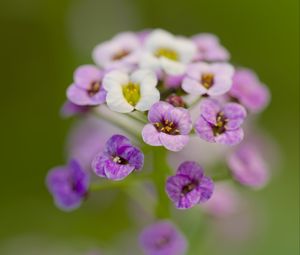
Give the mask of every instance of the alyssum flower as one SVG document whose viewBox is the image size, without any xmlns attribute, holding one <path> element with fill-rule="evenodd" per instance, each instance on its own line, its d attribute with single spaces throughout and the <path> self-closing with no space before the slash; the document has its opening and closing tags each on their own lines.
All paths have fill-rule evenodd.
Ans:
<svg viewBox="0 0 300 255">
<path fill-rule="evenodd" d="M 166 31 L 158 29 L 150 33 L 147 37 L 144 43 L 143 47 L 143 51 L 142 55 L 140 59 L 140 66 L 143 68 L 148 68 L 154 70 L 159 73 L 164 72 L 171 75 L 179 75 L 185 73 L 186 65 L 191 62 L 194 57 L 196 53 L 196 47 L 194 43 L 190 40 L 186 38 L 182 37 L 176 37 Z"/>
<path fill-rule="evenodd" d="M 151 108 L 148 113 L 148 119 L 150 123 L 145 126 L 142 131 L 142 136 L 144 141 L 148 144 L 154 146 L 163 146 L 169 150 L 174 151 L 178 151 L 182 149 L 187 143 L 189 139 L 189 134 L 192 128 L 192 121 L 189 113 L 186 109 L 179 107 L 175 107 L 168 103 L 164 102 L 156 102 Z"/>
<path fill-rule="evenodd" d="M 199 137 L 209 142 L 212 142 L 229 145 L 233 145 L 237 144 L 243 140 L 244 134 L 243 130 L 241 126 L 244 121 L 246 117 L 246 111 L 243 106 L 236 103 L 226 103 L 223 107 L 218 101 L 211 99 L 205 99 L 201 104 L 201 113 L 198 119 L 195 124 L 195 128 L 197 133 Z"/>
<path fill-rule="evenodd" d="M 67 96 L 70 101 L 75 104 L 83 106 L 86 105 L 97 105 L 101 104 L 105 102 L 106 93 L 102 86 L 102 82 L 103 72 L 95 66 L 91 65 L 84 65 L 77 68 L 74 74 L 74 82 L 67 90 Z"/>
<path fill-rule="evenodd" d="M 81 168 L 77 161 L 71 160 L 67 166 L 62 166 L 54 168 L 48 173 L 46 182 L 49 192 L 51 192 L 54 198 L 56 204 L 59 208 L 63 210 L 68 211 L 75 209 L 80 206 L 81 202 L 86 196 L 88 191 L 89 183 L 89 174 L 85 170 Z"/>
<path fill-rule="evenodd" d="M 213 180 L 205 176 L 203 170 L 201 166 L 195 162 L 191 161 L 186 161 L 181 164 L 177 170 L 176 175 L 172 176 L 167 179 L 166 187 L 166 191 L 169 197 L 173 202 L 178 209 L 185 209 L 190 208 L 196 205 L 207 201 L 212 195 L 214 187 Z"/>
<path fill-rule="evenodd" d="M 139 51 L 141 46 L 140 41 L 138 37 L 135 33 L 129 32 L 124 32 L 114 37 L 109 41 L 104 42 L 96 46 L 93 51 L 92 56 L 96 64 L 101 67 L 107 69 L 121 68 L 125 68 L 132 67 L 138 63 L 140 51 Z"/>
<path fill-rule="evenodd" d="M 160 94 L 156 87 L 157 83 L 157 79 L 155 73 L 149 70 L 138 70 L 130 74 L 124 71 L 112 71 L 105 75 L 103 82 L 103 85 L 107 92 L 106 102 L 108 106 L 111 110 L 123 113 L 127 113 L 134 110 L 143 111 L 149 110 L 152 105 L 159 100 Z"/>
<path fill-rule="evenodd" d="M 224 63 L 209 64 L 201 62 L 200 63 L 190 64 L 186 72 L 186 76 L 183 81 L 182 86 L 183 90 L 190 94 L 199 95 L 219 96 L 229 91 L 232 85 L 232 79 L 234 72 L 234 68 L 230 64 Z"/>
<path fill-rule="evenodd" d="M 160 221 L 153 224 L 145 228 L 140 235 L 140 245 L 146 255 L 184 255 L 187 249 L 187 245 L 185 237 L 179 231 L 171 222 L 164 220 L 166 221 Z"/>
<path fill-rule="evenodd" d="M 92 168 L 96 174 L 101 177 L 107 178 L 115 181 L 124 179 L 126 177 L 135 170 L 141 170 L 144 164 L 144 156 L 142 152 L 138 148 L 133 146 L 128 138 L 124 136 L 120 135 L 113 135 L 106 143 L 104 151 L 96 155 L 92 162 Z"/>
</svg>

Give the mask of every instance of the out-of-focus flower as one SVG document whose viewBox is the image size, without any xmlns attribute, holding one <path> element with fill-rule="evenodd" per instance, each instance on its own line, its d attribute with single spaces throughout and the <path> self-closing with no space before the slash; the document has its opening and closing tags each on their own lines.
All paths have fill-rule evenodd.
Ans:
<svg viewBox="0 0 300 255">
<path fill-rule="evenodd" d="M 78 105 L 73 103 L 68 100 L 63 104 L 60 113 L 63 118 L 73 117 L 71 116 L 83 114 L 87 113 L 90 109 L 90 107 L 85 105 Z"/>
<path fill-rule="evenodd" d="M 233 145 L 237 144 L 243 140 L 244 134 L 243 130 L 241 126 L 244 121 L 246 117 L 246 111 L 243 106 L 236 103 L 228 103 L 223 106 L 217 101 L 210 99 L 205 99 L 201 104 L 201 113 L 199 119 L 196 121 L 195 126 L 196 131 L 199 137 L 209 142 L 212 142 L 229 145 Z"/>
<path fill-rule="evenodd" d="M 189 134 L 192 128 L 192 123 L 191 118 L 189 113 L 186 109 L 182 108 L 177 108 L 168 103 L 164 102 L 156 102 L 151 108 L 148 114 L 148 119 L 150 123 L 145 126 L 142 131 L 142 136 L 144 141 L 148 144 L 154 146 L 163 146 L 169 150 L 174 151 L 178 151 L 182 149 L 188 142 L 189 138 Z"/>
<path fill-rule="evenodd" d="M 92 167 L 94 171 L 98 176 L 106 178 L 117 181 L 117 180 L 121 180 L 128 176 L 132 171 L 142 169 L 144 162 L 144 156 L 140 149 L 132 145 L 129 139 L 124 136 L 120 135 L 113 135 L 106 143 L 105 150 L 101 153 L 97 154 L 92 162 Z"/>
<path fill-rule="evenodd" d="M 233 177 L 239 182 L 244 185 L 256 188 L 261 188 L 265 186 L 268 182 L 270 178 L 270 172 L 267 164 L 264 159 L 262 155 L 263 153 L 257 145 L 253 142 L 249 141 L 245 141 L 245 142 L 238 146 L 234 152 L 228 157 L 227 162 L 229 167 L 233 174 Z"/>
<path fill-rule="evenodd" d="M 232 65 L 226 63 L 222 63 L 210 64 L 204 63 L 200 63 L 190 64 L 186 72 L 186 76 L 183 81 L 182 86 L 183 90 L 190 94 L 199 95 L 219 96 L 229 91 L 232 85 L 232 78 L 234 73 L 234 69 Z"/>
<path fill-rule="evenodd" d="M 171 222 L 167 221 L 160 221 L 156 223 L 149 226 L 144 229 L 140 235 L 140 245 L 146 255 L 183 255 L 186 253 L 187 247 L 186 239 L 182 234 Z"/>
<path fill-rule="evenodd" d="M 230 96 L 237 100 L 248 109 L 253 112 L 258 112 L 264 109 L 267 105 L 269 103 L 270 95 L 268 88 L 263 84 L 259 80 L 255 73 L 248 69 L 237 69 L 233 77 L 233 85 L 229 93 Z"/>
<path fill-rule="evenodd" d="M 123 68 L 127 69 L 129 67 L 137 64 L 139 59 L 140 49 L 141 44 L 139 38 L 135 33 L 129 32 L 125 32 L 119 34 L 114 37 L 109 41 L 104 42 L 96 46 L 93 51 L 92 55 L 93 59 L 97 65 L 103 68 L 108 69 Z"/>
<path fill-rule="evenodd" d="M 205 212 L 215 217 L 222 218 L 223 218 L 234 215 L 235 213 L 239 212 L 242 206 L 242 199 L 239 194 L 234 188 L 233 186 L 228 183 L 224 182 L 220 182 L 222 183 L 216 183 L 213 195 L 209 201 L 202 206 Z"/>
<path fill-rule="evenodd" d="M 159 100 L 160 94 L 156 87 L 157 85 L 157 79 L 155 73 L 149 70 L 138 70 L 129 75 L 128 73 L 121 71 L 112 71 L 105 75 L 103 82 L 103 86 L 107 91 L 107 95 L 106 100 L 108 105 L 111 110 L 123 113 L 127 113 L 134 110 L 145 111 L 149 110 L 152 105 Z"/>
<path fill-rule="evenodd" d="M 69 164 L 66 166 L 57 167 L 51 170 L 50 171 L 47 176 L 46 181 L 49 192 L 53 195 L 55 203 L 59 208 L 66 211 L 70 211 L 75 209 L 80 206 L 81 202 L 86 196 L 88 191 L 89 183 L 89 174 L 85 170 L 81 168 L 77 161 L 71 160 Z"/>
<path fill-rule="evenodd" d="M 103 72 L 99 70 L 96 66 L 90 65 L 84 65 L 76 69 L 74 75 L 74 82 L 67 90 L 67 94 L 68 100 L 77 105 L 97 105 L 101 104 L 105 102 L 106 93 L 102 86 L 102 82 Z"/>
<path fill-rule="evenodd" d="M 219 40 L 216 36 L 212 34 L 211 34 L 204 33 L 193 36 L 192 39 L 195 43 L 197 47 L 197 54 L 195 58 L 196 61 L 206 61 L 210 62 L 217 61 L 228 61 L 230 57 L 230 55 L 228 51 L 220 44 Z"/>
<path fill-rule="evenodd" d="M 169 197 L 173 202 L 177 208 L 181 209 L 185 209 L 190 208 L 198 204 L 206 202 L 212 195 L 214 187 L 212 179 L 204 175 L 204 172 L 201 166 L 195 162 L 190 161 L 186 161 L 181 164 L 178 169 L 175 175 L 168 178 L 166 185 L 166 191 Z"/>
<path fill-rule="evenodd" d="M 174 106 L 175 107 L 180 107 L 184 108 L 186 107 L 186 103 L 184 101 L 182 97 L 175 94 L 171 94 L 171 95 L 167 97 L 165 101 L 170 104 Z"/>
<path fill-rule="evenodd" d="M 161 29 L 157 29 L 152 32 L 148 36 L 145 42 L 144 51 L 141 57 L 140 62 L 140 66 L 143 68 L 149 68 L 159 73 L 162 71 L 170 75 L 179 75 L 184 73 L 186 68 L 186 64 L 190 63 L 194 57 L 196 53 L 196 47 L 192 41 L 186 38 L 182 37 L 175 37 L 170 33 Z"/>
</svg>

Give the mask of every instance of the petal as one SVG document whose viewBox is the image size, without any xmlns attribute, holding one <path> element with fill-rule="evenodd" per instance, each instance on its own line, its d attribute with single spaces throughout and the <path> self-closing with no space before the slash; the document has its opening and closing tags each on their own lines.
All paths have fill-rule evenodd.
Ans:
<svg viewBox="0 0 300 255">
<path fill-rule="evenodd" d="M 182 85 L 182 89 L 186 92 L 190 94 L 197 95 L 203 95 L 208 93 L 208 90 L 197 80 L 187 77 L 183 79 Z"/>
<path fill-rule="evenodd" d="M 149 69 L 154 71 L 158 71 L 160 68 L 160 63 L 159 59 L 155 57 L 155 56 L 150 53 L 143 53 L 140 58 L 139 65 L 141 68 L 145 69 Z"/>
<path fill-rule="evenodd" d="M 151 87 L 156 87 L 157 83 L 157 79 L 156 75 L 153 71 L 145 69 L 141 69 L 136 71 L 131 75 L 130 80 L 134 83 L 140 84 L 141 88 L 142 86 Z"/>
<path fill-rule="evenodd" d="M 153 146 L 161 146 L 162 144 L 159 138 L 159 133 L 156 129 L 152 124 L 146 124 L 142 131 L 142 137 L 145 143 L 146 143 Z"/>
<path fill-rule="evenodd" d="M 196 132 L 200 138 L 206 141 L 211 142 L 215 142 L 215 139 L 213 131 L 211 124 L 209 124 L 201 115 L 197 121 L 196 120 L 195 126 Z"/>
<path fill-rule="evenodd" d="M 141 150 L 133 146 L 129 145 L 125 146 L 123 146 L 117 149 L 117 155 L 127 160 L 129 165 L 134 166 L 135 171 L 136 170 L 141 170 L 144 164 L 144 155 L 141 151 Z"/>
<path fill-rule="evenodd" d="M 209 99 L 205 99 L 207 100 L 203 100 L 200 105 L 201 115 L 205 120 L 211 124 L 216 124 L 216 119 L 218 114 L 221 110 L 221 107 L 217 100 Z"/>
<path fill-rule="evenodd" d="M 102 91 L 101 91 L 95 95 L 96 96 L 91 97 L 87 94 L 86 90 L 83 89 L 74 84 L 72 84 L 72 85 L 68 87 L 67 92 L 66 91 L 68 100 L 77 105 L 83 106 L 88 105 L 98 105 L 104 103 L 105 99 L 106 92 Z"/>
<path fill-rule="evenodd" d="M 175 47 L 177 52 L 179 52 L 180 57 L 180 61 L 184 63 L 188 63 L 191 62 L 194 57 L 195 57 L 197 50 L 196 46 L 193 41 L 183 37 L 177 37 L 176 40 Z"/>
<path fill-rule="evenodd" d="M 201 193 L 201 194 L 200 198 L 199 203 L 203 203 L 210 199 L 213 193 L 214 188 L 214 184 L 211 178 L 204 176 L 203 177 L 199 185 L 198 189 Z"/>
<path fill-rule="evenodd" d="M 164 147 L 171 151 L 178 151 L 182 150 L 189 140 L 189 136 L 187 135 L 170 135 L 163 133 L 159 133 L 159 138 L 161 142 Z"/>
<path fill-rule="evenodd" d="M 168 110 L 165 114 L 165 119 L 176 124 L 180 132 L 180 134 L 185 135 L 189 134 L 192 128 L 192 122 L 190 114 L 188 110 L 183 108 L 177 108 L 173 107 L 173 108 Z"/>
<path fill-rule="evenodd" d="M 197 162 L 191 161 L 184 161 L 179 167 L 176 173 L 177 174 L 188 176 L 190 179 L 200 181 L 203 176 L 203 169 Z"/>
<path fill-rule="evenodd" d="M 116 181 L 121 180 L 127 177 L 130 173 L 134 171 L 135 167 L 131 165 L 127 164 L 128 165 L 121 165 L 114 162 L 110 160 L 106 160 L 108 161 L 105 161 L 104 170 L 105 174 L 108 179 L 114 180 Z"/>
<path fill-rule="evenodd" d="M 102 79 L 102 73 L 96 66 L 90 65 L 84 65 L 77 68 L 74 73 L 74 81 L 76 85 L 84 89 L 88 88 L 92 82 L 99 81 Z"/>
<path fill-rule="evenodd" d="M 100 177 L 106 177 L 106 175 L 104 171 L 104 167 L 106 163 L 104 163 L 108 160 L 109 160 L 107 156 L 103 155 L 102 153 L 96 155 L 91 164 L 91 166 L 95 174 Z"/>
<path fill-rule="evenodd" d="M 119 147 L 126 146 L 130 146 L 131 144 L 130 140 L 126 137 L 122 135 L 116 134 L 117 135 L 113 135 L 106 143 L 105 152 L 110 155 L 116 155 Z"/>
<path fill-rule="evenodd" d="M 226 132 L 215 137 L 215 141 L 218 143 L 227 145 L 231 146 L 235 145 L 239 143 L 243 140 L 244 136 L 244 134 L 243 129 L 239 128 L 240 129 L 226 131 Z"/>
<path fill-rule="evenodd" d="M 119 112 L 122 113 L 126 113 L 130 112 L 134 110 L 134 107 L 130 104 L 127 101 L 124 97 L 122 89 L 122 87 L 120 86 L 109 90 L 106 97 L 106 101 L 109 108 L 113 111 Z"/>
<path fill-rule="evenodd" d="M 152 106 L 149 111 L 148 116 L 148 120 L 152 123 L 161 122 L 164 117 L 165 113 L 170 109 L 172 109 L 174 108 L 171 104 L 161 101 L 152 105 Z"/>
<path fill-rule="evenodd" d="M 141 97 L 135 108 L 136 109 L 140 111 L 146 111 L 150 109 L 152 105 L 160 100 L 160 92 L 154 87 L 148 87 L 142 86 L 141 89 Z"/>
<path fill-rule="evenodd" d="M 180 75 L 184 73 L 186 69 L 186 67 L 183 63 L 176 61 L 171 60 L 165 57 L 160 57 L 159 59 L 162 67 L 165 72 L 170 75 Z"/>
<path fill-rule="evenodd" d="M 228 119 L 228 121 L 225 127 L 228 130 L 233 130 L 239 128 L 244 121 L 246 117 L 247 113 L 244 107 L 239 104 L 235 103 L 227 103 L 223 109 L 224 116 Z"/>
<path fill-rule="evenodd" d="M 164 30 L 160 29 L 157 29 L 155 30 L 149 34 L 146 40 L 145 45 L 146 49 L 150 51 L 150 52 L 154 52 L 159 48 L 165 48 L 174 47 L 174 43 L 175 39 L 173 35 L 170 33 Z"/>
<path fill-rule="evenodd" d="M 103 79 L 103 86 L 106 91 L 109 91 L 113 89 L 120 88 L 124 85 L 125 85 L 129 83 L 129 77 L 127 73 L 122 71 L 118 71 L 114 70 L 116 71 L 112 71 L 106 74 Z"/>
</svg>

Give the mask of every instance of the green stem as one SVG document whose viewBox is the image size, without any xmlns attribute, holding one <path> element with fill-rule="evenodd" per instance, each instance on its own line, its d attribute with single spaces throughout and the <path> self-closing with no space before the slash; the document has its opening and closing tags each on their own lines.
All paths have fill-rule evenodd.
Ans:
<svg viewBox="0 0 300 255">
<path fill-rule="evenodd" d="M 167 150 L 161 147 L 153 147 L 152 151 L 153 153 L 153 179 L 152 177 L 156 190 L 157 194 L 156 217 L 159 218 L 169 218 L 170 216 L 170 201 L 165 191 L 165 186 L 166 180 L 168 175 L 171 174 L 171 170 L 167 163 Z"/>
</svg>

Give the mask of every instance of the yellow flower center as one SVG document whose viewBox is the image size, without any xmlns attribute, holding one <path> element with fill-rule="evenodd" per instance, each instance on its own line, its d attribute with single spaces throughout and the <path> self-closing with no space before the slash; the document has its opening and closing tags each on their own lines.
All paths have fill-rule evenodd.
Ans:
<svg viewBox="0 0 300 255">
<path fill-rule="evenodd" d="M 161 132 L 172 135 L 179 135 L 180 133 L 179 129 L 177 127 L 174 122 L 166 120 L 161 121 L 163 122 L 158 122 L 154 123 L 155 128 L 160 132 Z"/>
<path fill-rule="evenodd" d="M 100 82 L 96 81 L 94 82 L 92 82 L 88 90 L 87 91 L 88 95 L 91 97 L 98 93 L 100 90 L 101 86 Z"/>
<path fill-rule="evenodd" d="M 122 89 L 123 93 L 124 96 L 127 101 L 130 105 L 135 106 L 139 101 L 141 96 L 140 89 L 140 85 L 135 83 L 129 82 L 128 84 L 124 85 Z"/>
<path fill-rule="evenodd" d="M 178 56 L 177 52 L 171 49 L 167 48 L 160 48 L 156 50 L 154 55 L 157 57 L 165 57 L 171 60 L 177 61 L 178 60 Z"/>
<path fill-rule="evenodd" d="M 211 88 L 213 86 L 214 82 L 214 74 L 210 73 L 204 73 L 206 74 L 202 74 L 201 79 L 201 84 L 207 89 Z"/>
</svg>

